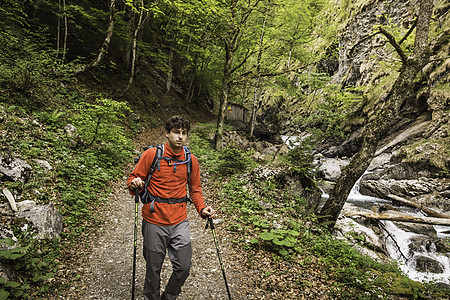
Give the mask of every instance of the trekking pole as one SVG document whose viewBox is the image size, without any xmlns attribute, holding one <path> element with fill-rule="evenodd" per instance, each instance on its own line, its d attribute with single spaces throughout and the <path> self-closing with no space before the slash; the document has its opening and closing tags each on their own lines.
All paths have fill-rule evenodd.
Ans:
<svg viewBox="0 0 450 300">
<path fill-rule="evenodd" d="M 217 239 L 216 237 L 214 224 L 212 218 L 208 218 L 208 221 L 205 228 L 206 229 L 208 228 L 208 224 L 210 225 L 214 240 L 215 246 L 216 248 L 219 261 L 223 276 L 225 283 L 226 288 L 228 295 L 228 299 L 231 300 L 231 295 L 227 281 L 224 267 L 222 261 L 218 245 Z"/>
<path fill-rule="evenodd" d="M 137 239 L 137 233 L 138 213 L 139 194 L 139 190 L 137 187 L 135 190 L 135 213 L 134 232 L 134 242 L 133 261 L 132 281 L 132 294 L 131 299 L 134 300 L 135 298 L 135 283 L 136 263 L 136 259 Z"/>
</svg>

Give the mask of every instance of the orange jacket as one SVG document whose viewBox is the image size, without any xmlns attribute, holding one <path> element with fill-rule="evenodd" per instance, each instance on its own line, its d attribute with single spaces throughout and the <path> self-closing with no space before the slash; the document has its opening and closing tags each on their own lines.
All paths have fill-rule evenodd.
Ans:
<svg viewBox="0 0 450 300">
<path fill-rule="evenodd" d="M 188 174 L 186 164 L 178 164 L 175 172 L 174 165 L 169 165 L 166 160 L 161 160 L 160 166 L 160 170 L 156 169 L 151 178 L 148 188 L 149 192 L 154 196 L 167 199 L 172 198 L 176 199 L 185 197 L 187 194 L 186 186 Z M 142 216 L 149 223 L 168 226 L 177 224 L 187 219 L 186 202 L 173 204 L 163 203 L 159 203 L 155 201 L 155 213 L 150 213 L 150 203 L 144 205 L 142 209 Z M 191 153 L 192 167 L 189 185 L 190 196 L 194 204 L 196 209 L 200 215 L 202 210 L 205 206 L 201 188 L 199 164 L 197 158 Z M 145 151 L 139 161 L 135 168 L 130 174 L 127 181 L 127 187 L 134 178 L 139 177 L 145 181 L 156 153 L 156 146 Z M 163 156 L 185 161 L 184 149 L 177 154 L 174 153 L 167 142 L 164 147 L 164 151 Z"/>
</svg>

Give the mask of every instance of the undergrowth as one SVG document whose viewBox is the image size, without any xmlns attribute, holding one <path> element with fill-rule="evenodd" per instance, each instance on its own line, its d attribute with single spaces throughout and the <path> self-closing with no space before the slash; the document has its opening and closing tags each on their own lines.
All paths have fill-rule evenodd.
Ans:
<svg viewBox="0 0 450 300">
<path fill-rule="evenodd" d="M 4 103 L 0 106 L 1 118 L 0 129 L 5 133 L 1 137 L 4 152 L 3 156 L 19 158 L 29 162 L 32 170 L 26 181 L 2 181 L 3 186 L 23 200 L 32 200 L 39 204 L 53 203 L 63 217 L 64 228 L 59 238 L 51 240 L 35 240 L 33 228 L 26 228 L 19 222 L 11 223 L 15 238 L 0 239 L 0 262 L 13 267 L 14 275 L 0 279 L 0 299 L 28 299 L 39 298 L 56 291 L 64 285 L 63 281 L 58 281 L 55 277 L 61 267 L 62 255 L 79 243 L 77 239 L 85 233 L 87 226 L 93 226 L 100 221 L 94 212 L 109 193 L 110 182 L 122 174 L 122 164 L 131 160 L 133 147 L 130 139 L 124 135 L 125 114 L 131 111 L 126 104 L 106 98 L 101 95 L 92 95 L 88 97 L 78 95 L 69 102 L 59 104 L 62 110 L 54 110 L 46 107 L 30 112 L 24 107 Z M 70 133 L 66 130 L 68 124 L 75 124 L 76 131 Z M 45 169 L 37 161 L 46 161 L 51 168 Z"/>
</svg>

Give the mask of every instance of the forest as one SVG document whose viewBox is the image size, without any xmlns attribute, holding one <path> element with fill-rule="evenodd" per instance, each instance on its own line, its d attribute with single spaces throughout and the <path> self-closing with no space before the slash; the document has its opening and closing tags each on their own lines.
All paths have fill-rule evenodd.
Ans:
<svg viewBox="0 0 450 300">
<path fill-rule="evenodd" d="M 129 299 L 130 294 L 133 212 L 120 210 L 126 204 L 133 210 L 133 200 L 125 191 L 125 178 L 132 169 L 133 159 L 147 145 L 160 143 L 162 124 L 172 115 L 185 115 L 194 125 L 189 137 L 189 147 L 200 163 L 205 197 L 219 212 L 217 228 L 233 299 L 447 299 L 450 295 L 450 170 L 449 2 L 444 0 L 184 0 L 180 1 L 120 0 L 1 0 L 0 5 L 0 186 L 0 299 Z M 201 284 L 204 290 L 188 284 L 180 299 L 226 299 L 221 271 Z M 111 227 L 111 216 L 126 234 L 113 247 L 120 253 L 128 253 L 126 259 L 110 257 L 96 244 Z M 111 280 L 99 283 L 91 277 L 94 263 L 86 260 L 98 252 L 117 265 L 97 274 L 101 278 L 110 272 Z M 198 261 L 214 246 L 199 246 Z M 211 264 L 218 265 L 217 257 L 211 256 Z M 144 265 L 138 265 L 138 273 L 143 273 Z M 233 120 L 241 110 L 244 116 Z"/>
</svg>

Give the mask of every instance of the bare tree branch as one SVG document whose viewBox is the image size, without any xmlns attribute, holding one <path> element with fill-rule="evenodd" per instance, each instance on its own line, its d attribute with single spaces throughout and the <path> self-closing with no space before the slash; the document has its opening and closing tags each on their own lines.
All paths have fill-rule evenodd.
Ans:
<svg viewBox="0 0 450 300">
<path fill-rule="evenodd" d="M 406 40 L 416 27 L 417 25 L 417 17 L 414 21 L 414 22 L 408 31 L 405 35 L 398 43 L 400 45 Z"/>
<path fill-rule="evenodd" d="M 406 55 L 397 41 L 396 41 L 394 36 L 383 27 L 381 25 L 379 28 L 379 32 L 385 36 L 388 40 L 389 42 L 394 48 L 401 58 L 402 62 L 405 64 L 407 60 L 407 56 Z"/>
</svg>

